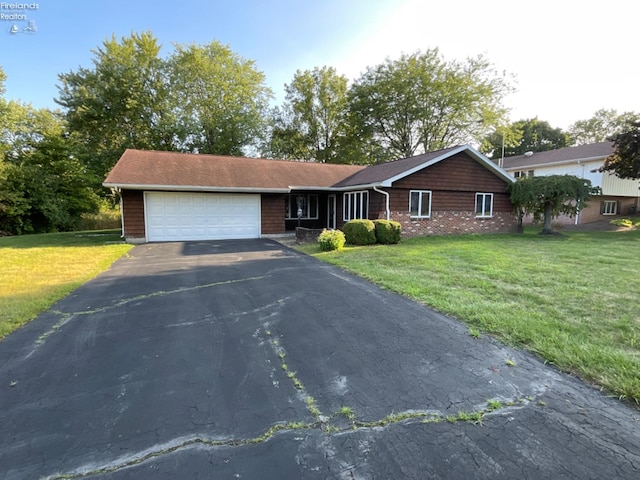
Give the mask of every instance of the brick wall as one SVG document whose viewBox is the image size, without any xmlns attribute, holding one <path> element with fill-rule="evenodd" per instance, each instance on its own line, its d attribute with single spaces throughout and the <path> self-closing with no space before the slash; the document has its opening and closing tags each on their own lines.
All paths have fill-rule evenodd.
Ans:
<svg viewBox="0 0 640 480">
<path fill-rule="evenodd" d="M 408 212 L 391 212 L 392 220 L 400 222 L 402 226 L 402 236 L 407 237 L 452 234 L 508 233 L 516 230 L 516 218 L 513 213 L 503 212 L 495 212 L 493 218 L 476 218 L 473 212 L 454 211 L 432 212 L 429 219 L 419 219 L 411 218 Z"/>
</svg>

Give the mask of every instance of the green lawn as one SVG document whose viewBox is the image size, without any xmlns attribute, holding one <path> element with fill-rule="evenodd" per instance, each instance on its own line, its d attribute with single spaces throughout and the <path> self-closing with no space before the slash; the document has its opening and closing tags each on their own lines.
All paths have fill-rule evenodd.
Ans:
<svg viewBox="0 0 640 480">
<path fill-rule="evenodd" d="M 470 334 L 489 333 L 508 344 L 535 352 L 548 362 L 605 389 L 614 395 L 640 403 L 640 229 L 621 232 L 567 232 L 562 236 L 539 236 L 536 230 L 529 230 L 523 235 L 442 236 L 405 240 L 397 245 L 347 248 L 341 252 L 320 253 L 316 245 L 305 246 L 300 249 L 388 288 L 465 321 L 470 327 Z"/>
<path fill-rule="evenodd" d="M 106 269 L 118 258 L 127 252 L 132 246 L 123 243 L 117 231 L 104 231 L 100 232 L 78 232 L 57 234 L 29 235 L 0 238 L 0 339 L 35 317 L 77 287 Z"/>
</svg>

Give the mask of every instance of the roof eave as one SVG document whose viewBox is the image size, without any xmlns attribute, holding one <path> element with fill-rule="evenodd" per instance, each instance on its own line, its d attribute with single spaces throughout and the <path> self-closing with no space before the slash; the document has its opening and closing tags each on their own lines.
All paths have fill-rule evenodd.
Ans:
<svg viewBox="0 0 640 480">
<path fill-rule="evenodd" d="M 509 171 L 517 169 L 537 167 L 553 166 L 560 165 L 575 163 L 579 164 L 602 160 L 605 160 L 609 155 L 601 156 L 588 157 L 586 158 L 578 158 L 561 160 L 553 162 L 537 163 L 533 164 L 524 164 L 516 166 L 504 167 L 505 170 Z"/>
<path fill-rule="evenodd" d="M 177 185 L 162 185 L 140 184 L 133 184 L 113 182 L 103 182 L 103 186 L 107 188 L 116 188 L 128 190 L 161 191 L 217 192 L 222 193 L 288 193 L 292 190 L 289 188 L 270 188 L 248 187 L 231 187 L 209 186 Z"/>
</svg>

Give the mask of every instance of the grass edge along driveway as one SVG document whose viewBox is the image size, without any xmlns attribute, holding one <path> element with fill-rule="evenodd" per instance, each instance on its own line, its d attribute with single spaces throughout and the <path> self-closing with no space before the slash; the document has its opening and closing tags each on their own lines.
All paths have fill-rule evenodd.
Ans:
<svg viewBox="0 0 640 480">
<path fill-rule="evenodd" d="M 459 318 L 468 325 L 470 335 L 478 336 L 486 332 L 507 344 L 529 350 L 560 369 L 578 376 L 620 398 L 640 403 L 640 290 L 637 285 L 640 274 L 640 229 L 617 232 L 568 232 L 561 236 L 539 236 L 536 230 L 528 230 L 522 235 L 476 235 L 421 237 L 403 240 L 400 244 L 387 246 L 349 247 L 340 252 L 321 253 L 316 245 L 300 246 L 300 250 L 365 278 L 385 288 L 407 296 L 446 314 Z"/>
<path fill-rule="evenodd" d="M 109 268 L 112 263 L 130 250 L 132 246 L 123 242 L 117 231 L 97 231 L 14 236 L 0 238 L 0 340 L 50 307 L 58 300 L 64 297 L 76 288 Z"/>
</svg>

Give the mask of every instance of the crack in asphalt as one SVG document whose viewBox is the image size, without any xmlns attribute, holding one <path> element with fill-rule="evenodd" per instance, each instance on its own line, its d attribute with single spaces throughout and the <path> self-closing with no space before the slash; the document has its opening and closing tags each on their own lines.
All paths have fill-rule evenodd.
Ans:
<svg viewBox="0 0 640 480">
<path fill-rule="evenodd" d="M 262 314 L 258 320 L 259 327 L 253 337 L 268 344 L 273 354 L 278 358 L 280 366 L 290 380 L 307 409 L 314 418 L 314 422 L 300 422 L 284 421 L 274 424 L 260 435 L 250 438 L 235 438 L 217 439 L 202 435 L 183 437 L 157 445 L 102 465 L 85 465 L 66 473 L 59 473 L 44 477 L 40 480 L 72 480 L 113 473 L 123 469 L 133 467 L 163 456 L 197 446 L 212 448 L 225 447 L 243 447 L 265 442 L 279 434 L 302 431 L 319 431 L 328 437 L 375 429 L 385 429 L 393 425 L 414 423 L 431 424 L 446 422 L 453 424 L 470 423 L 481 426 L 486 416 L 509 408 L 513 409 L 532 404 L 532 397 L 494 400 L 487 400 L 485 405 L 477 407 L 472 411 L 461 411 L 453 415 L 445 415 L 441 410 L 431 409 L 417 409 L 391 413 L 379 419 L 367 421 L 357 419 L 355 411 L 349 407 L 343 407 L 338 411 L 330 415 L 323 415 L 315 400 L 307 391 L 302 381 L 286 362 L 287 352 L 279 338 L 272 333 L 271 328 L 274 318 L 291 297 L 285 297 L 246 312 L 228 315 Z M 178 289 L 166 292 L 158 292 L 148 295 L 140 295 L 122 300 L 109 307 L 104 307 L 97 311 L 103 311 L 121 306 L 136 300 L 225 284 L 256 280 L 263 277 L 252 277 L 231 282 L 223 282 Z M 86 315 L 96 310 L 62 315 Z"/>
<path fill-rule="evenodd" d="M 123 469 L 138 465 L 156 458 L 199 445 L 212 448 L 221 447 L 239 447 L 248 446 L 265 442 L 278 434 L 308 430 L 320 430 L 328 436 L 357 432 L 363 430 L 386 428 L 392 425 L 415 423 L 426 424 L 446 422 L 453 423 L 471 423 L 479 426 L 483 425 L 483 416 L 493 414 L 513 406 L 530 404 L 529 400 L 518 398 L 507 403 L 501 408 L 493 408 L 488 405 L 484 408 L 468 412 L 460 412 L 455 416 L 446 416 L 435 410 L 413 410 L 390 414 L 380 420 L 366 421 L 350 420 L 347 426 L 331 425 L 332 420 L 343 417 L 343 413 L 337 412 L 329 417 L 322 418 L 312 423 L 296 422 L 276 423 L 259 436 L 245 439 L 215 439 L 204 436 L 182 437 L 176 441 L 168 442 L 116 460 L 101 466 L 80 467 L 69 473 L 59 473 L 40 478 L 43 480 L 72 480 L 113 473 Z"/>
<path fill-rule="evenodd" d="M 269 276 L 261 276 L 249 277 L 240 279 L 217 282 L 187 287 L 183 287 L 172 290 L 162 291 L 157 291 L 147 294 L 138 295 L 122 299 L 113 304 L 94 309 L 90 309 L 74 312 L 64 312 L 57 310 L 53 310 L 49 313 L 60 316 L 60 318 L 52 327 L 37 338 L 35 342 L 36 347 L 44 344 L 48 337 L 55 333 L 73 318 L 77 316 L 92 315 L 92 314 L 101 313 L 124 306 L 132 302 L 158 297 L 173 295 L 207 288 L 211 288 L 224 285 L 228 285 L 260 280 L 267 278 Z M 30 356 L 32 352 L 27 356 Z"/>
</svg>

